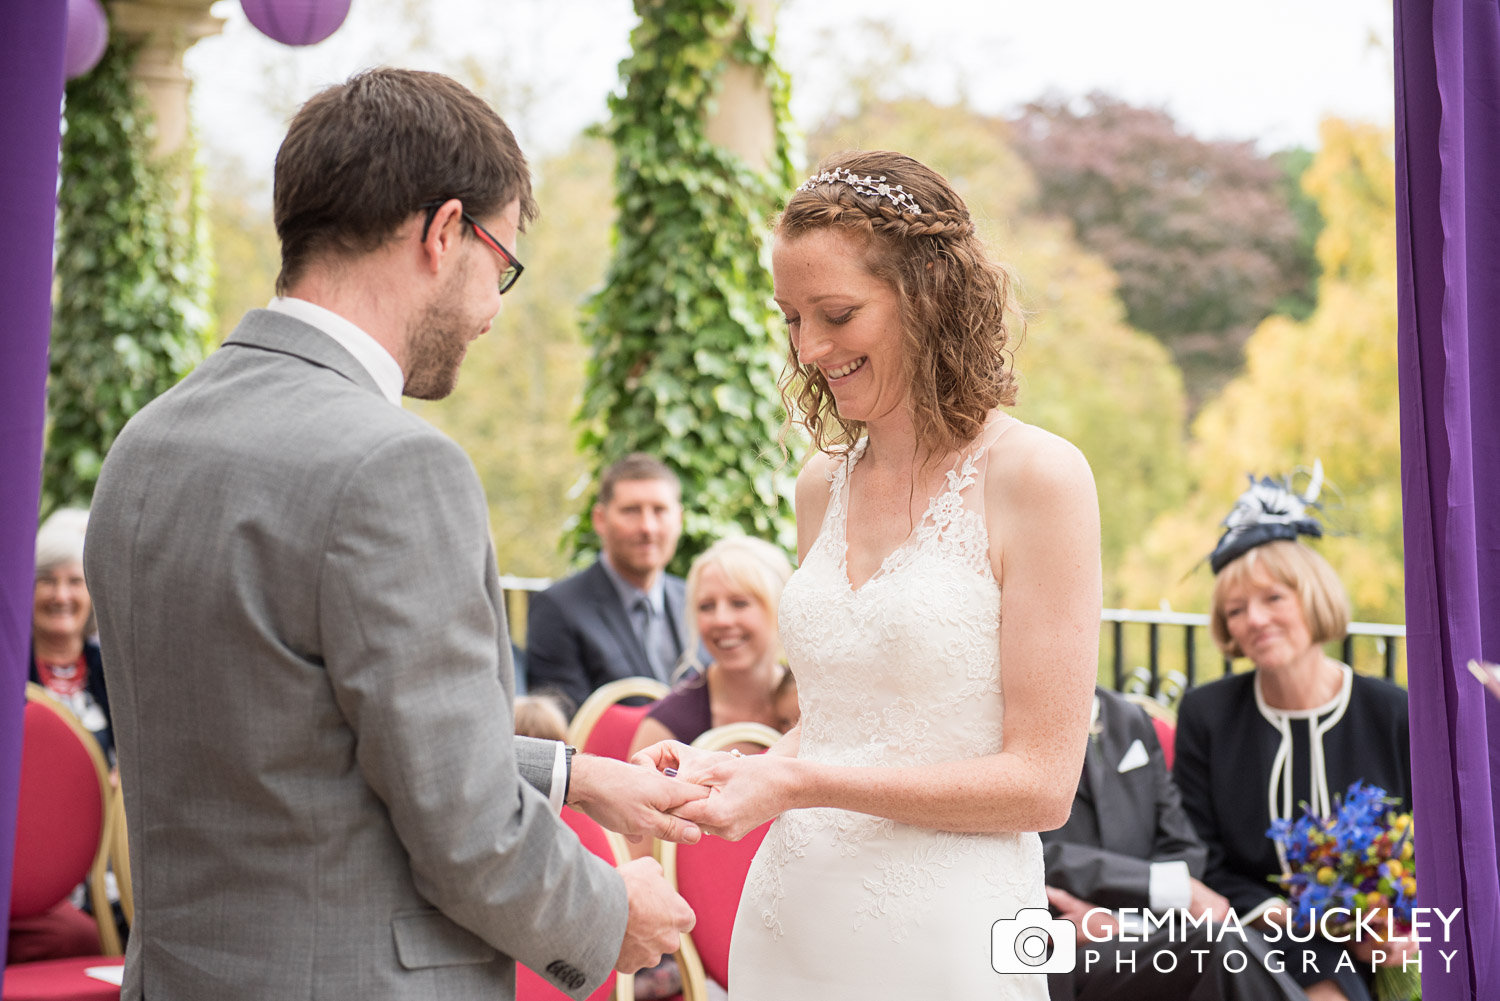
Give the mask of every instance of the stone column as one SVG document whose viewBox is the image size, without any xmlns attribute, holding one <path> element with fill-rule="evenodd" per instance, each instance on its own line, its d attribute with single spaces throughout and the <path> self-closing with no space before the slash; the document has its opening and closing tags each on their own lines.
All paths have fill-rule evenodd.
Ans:
<svg viewBox="0 0 1500 1001">
<path fill-rule="evenodd" d="M 705 123 L 706 136 L 711 142 L 736 154 L 757 171 L 765 171 L 774 148 L 775 128 L 769 93 L 758 70 L 732 62 L 725 71 L 717 109 Z M 743 0 L 742 5 L 746 17 L 769 33 L 773 21 L 775 6 L 774 0 Z"/>
<path fill-rule="evenodd" d="M 225 20 L 209 13 L 213 0 L 113 0 L 108 4 L 112 30 L 125 38 L 144 42 L 131 74 L 140 85 L 154 115 L 156 124 L 156 154 L 158 158 L 168 157 L 182 147 L 187 137 L 190 119 L 188 99 L 190 82 L 184 70 L 183 57 L 187 49 L 199 39 L 219 34 Z"/>
</svg>

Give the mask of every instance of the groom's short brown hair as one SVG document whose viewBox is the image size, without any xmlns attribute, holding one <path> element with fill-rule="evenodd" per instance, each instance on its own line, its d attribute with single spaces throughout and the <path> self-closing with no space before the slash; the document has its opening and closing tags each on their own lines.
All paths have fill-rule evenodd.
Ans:
<svg viewBox="0 0 1500 1001">
<path fill-rule="evenodd" d="M 435 73 L 380 67 L 356 74 L 344 83 L 325 89 L 305 103 L 294 118 L 275 160 L 274 217 L 283 261 L 276 288 L 282 294 L 301 277 L 310 260 L 326 255 L 351 256 L 375 250 L 426 202 L 457 198 L 471 217 L 486 218 L 519 199 L 522 228 L 537 215 L 528 167 L 511 130 L 487 103 L 451 78 Z"/>
</svg>

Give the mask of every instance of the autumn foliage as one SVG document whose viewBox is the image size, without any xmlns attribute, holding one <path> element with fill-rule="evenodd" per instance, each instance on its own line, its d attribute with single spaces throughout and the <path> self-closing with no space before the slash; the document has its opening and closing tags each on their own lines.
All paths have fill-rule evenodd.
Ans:
<svg viewBox="0 0 1500 1001">
<path fill-rule="evenodd" d="M 1135 106 L 1097 92 L 1078 102 L 1046 101 L 1030 104 L 1014 122 L 1014 144 L 1037 178 L 1035 209 L 1070 220 L 1081 246 L 1105 258 L 1119 277 L 1119 294 L 1131 324 L 1162 339 L 1187 374 L 1191 395 L 1201 401 L 1240 365 L 1240 347 L 1254 326 L 1274 311 L 1305 312 L 1305 295 L 1314 264 L 1300 223 L 1285 189 L 1283 166 L 1248 142 L 1207 141 L 1181 130 L 1165 110 Z"/>
</svg>

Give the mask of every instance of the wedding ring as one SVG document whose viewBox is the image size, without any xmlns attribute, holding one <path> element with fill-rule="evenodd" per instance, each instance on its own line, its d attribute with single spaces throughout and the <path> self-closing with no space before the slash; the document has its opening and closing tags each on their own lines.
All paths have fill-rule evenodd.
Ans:
<svg viewBox="0 0 1500 1001">
<path fill-rule="evenodd" d="M 678 770 L 673 767 L 667 767 L 663 769 L 663 774 L 667 777 L 672 778 L 678 776 Z"/>
</svg>

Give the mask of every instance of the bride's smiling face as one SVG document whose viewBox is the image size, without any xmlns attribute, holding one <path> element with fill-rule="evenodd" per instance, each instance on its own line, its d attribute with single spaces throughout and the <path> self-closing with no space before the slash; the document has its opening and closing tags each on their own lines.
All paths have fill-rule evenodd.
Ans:
<svg viewBox="0 0 1500 1001">
<path fill-rule="evenodd" d="M 777 237 L 772 254 L 776 301 L 787 320 L 793 350 L 802 366 L 816 366 L 827 381 L 842 419 L 868 422 L 893 412 L 906 398 L 908 390 L 899 302 L 895 290 L 868 271 L 864 264 L 865 242 L 838 229 L 824 227 L 791 238 Z"/>
</svg>

